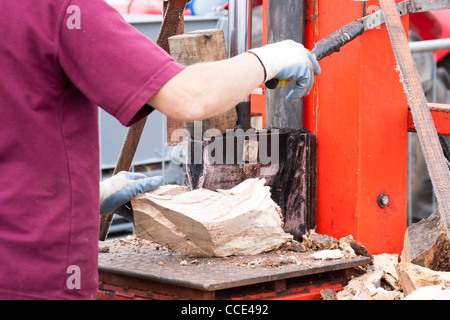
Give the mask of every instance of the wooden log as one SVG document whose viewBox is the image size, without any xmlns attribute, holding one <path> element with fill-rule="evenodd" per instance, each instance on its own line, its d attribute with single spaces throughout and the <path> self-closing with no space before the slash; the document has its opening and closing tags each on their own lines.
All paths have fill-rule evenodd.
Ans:
<svg viewBox="0 0 450 320">
<path fill-rule="evenodd" d="M 371 263 L 373 263 L 373 256 L 372 256 L 364 245 L 360 243 L 355 240 L 354 239 L 352 235 L 350 235 L 339 239 L 339 247 L 340 249 L 348 252 L 352 252 L 357 255 L 360 255 L 368 257 L 371 259 Z"/>
<path fill-rule="evenodd" d="M 373 262 L 374 268 L 379 270 L 383 270 L 383 278 L 386 283 L 392 287 L 395 291 L 401 291 L 402 287 L 399 281 L 399 277 L 397 272 L 396 267 L 399 261 L 397 254 L 389 254 L 383 253 L 385 254 L 381 254 L 373 256 Z"/>
<path fill-rule="evenodd" d="M 281 208 L 285 223 L 284 229 L 293 235 L 296 240 L 301 240 L 303 235 L 308 234 L 316 228 L 316 184 L 317 180 L 316 157 L 317 140 L 315 136 L 305 130 L 289 129 L 273 129 L 241 133 L 231 131 L 226 135 L 202 141 L 193 141 L 189 144 L 187 168 L 189 183 L 192 189 L 202 188 L 213 190 L 220 188 L 232 188 L 246 179 L 253 178 L 265 178 L 267 186 L 271 187 L 272 198 Z M 252 146 L 251 150 L 256 150 L 255 157 L 250 160 L 245 158 L 245 145 Z"/>
<path fill-rule="evenodd" d="M 400 262 L 396 267 L 397 273 L 404 292 L 406 296 L 411 294 L 422 287 L 433 286 L 437 285 L 446 287 L 446 288 L 450 287 L 450 272 L 435 271 L 424 267 L 413 264 L 414 263 Z"/>
<path fill-rule="evenodd" d="M 437 271 L 450 271 L 450 243 L 439 213 L 435 212 L 426 219 L 420 221 L 409 226 L 405 234 L 404 247 L 402 252 L 401 259 L 404 262 L 409 262 Z"/>
<path fill-rule="evenodd" d="M 336 295 L 337 300 L 398 300 L 404 297 L 403 293 L 399 290 L 400 288 L 398 277 L 395 267 L 398 263 L 398 255 L 383 254 L 373 256 L 373 265 L 370 271 L 362 275 L 351 280 L 343 290 Z"/>
<path fill-rule="evenodd" d="M 132 201 L 134 212 L 134 223 L 136 236 L 143 239 L 154 241 L 164 246 L 180 252 L 197 252 L 201 255 L 206 255 L 206 253 L 204 252 L 188 239 L 186 235 L 178 229 L 176 225 L 174 224 L 161 213 L 161 211 L 154 207 L 151 203 L 149 204 L 145 197 L 138 197 Z M 181 194 L 187 191 L 186 187 L 168 185 L 170 186 L 163 186 L 152 192 L 152 196 L 155 197 L 169 198 L 176 195 Z"/>
<path fill-rule="evenodd" d="M 411 294 L 404 298 L 403 300 L 450 300 L 450 289 L 445 287 L 445 286 L 440 285 L 436 285 L 434 286 L 430 286 L 422 287 L 418 289 Z"/>
<path fill-rule="evenodd" d="M 270 188 L 264 185 L 264 179 L 249 179 L 231 189 L 214 191 L 203 189 L 188 191 L 175 187 L 162 187 L 154 191 L 136 197 L 132 202 L 134 211 L 136 235 L 141 238 L 154 241 L 184 254 L 194 256 L 214 256 L 221 257 L 233 255 L 252 255 L 278 248 L 286 242 L 292 240 L 292 235 L 284 232 L 281 211 L 277 204 L 270 198 Z"/>
<path fill-rule="evenodd" d="M 404 297 L 401 292 L 394 290 L 388 290 L 384 289 L 381 285 L 381 281 L 383 278 L 384 272 L 380 269 L 375 270 L 375 271 L 363 274 L 364 275 L 352 279 L 344 289 L 336 294 L 337 300 L 398 300 Z"/>
<path fill-rule="evenodd" d="M 209 29 L 207 30 L 200 30 L 186 33 L 169 38 L 169 42 L 170 52 L 175 61 L 187 66 L 197 63 L 204 62 L 209 62 L 227 59 L 227 53 L 223 30 L 219 29 Z M 232 109 L 226 113 L 203 120 L 200 132 L 195 132 L 195 138 L 199 137 L 199 140 L 203 139 L 204 132 L 209 129 L 216 129 L 223 133 L 228 129 L 235 129 L 237 118 L 236 110 Z M 189 133 L 190 137 L 194 138 L 194 123 L 190 122 L 175 121 L 168 118 L 168 124 L 167 141 L 169 145 L 176 145 L 180 142 L 177 135 L 171 136 L 176 129 L 186 129 Z"/>
</svg>

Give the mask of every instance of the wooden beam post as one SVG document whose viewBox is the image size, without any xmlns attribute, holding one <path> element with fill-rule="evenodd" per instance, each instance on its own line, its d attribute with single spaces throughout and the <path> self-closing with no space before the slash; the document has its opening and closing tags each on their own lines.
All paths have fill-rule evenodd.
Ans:
<svg viewBox="0 0 450 320">
<path fill-rule="evenodd" d="M 171 54 L 174 60 L 186 66 L 201 62 L 209 62 L 227 59 L 227 54 L 225 41 L 222 29 L 209 29 L 190 32 L 180 35 L 174 36 L 169 39 L 169 45 Z M 232 109 L 224 114 L 209 118 L 202 121 L 202 130 L 201 135 L 202 139 L 205 131 L 209 129 L 216 129 L 223 133 L 228 129 L 235 129 L 237 119 L 236 110 Z M 190 133 L 190 137 L 194 138 L 194 122 L 183 122 L 183 126 L 178 129 L 184 128 Z M 173 131 L 168 132 L 167 140 L 169 145 L 176 145 L 179 141 L 178 136 L 172 139 L 172 135 Z M 200 134 L 196 133 L 197 137 Z"/>
</svg>

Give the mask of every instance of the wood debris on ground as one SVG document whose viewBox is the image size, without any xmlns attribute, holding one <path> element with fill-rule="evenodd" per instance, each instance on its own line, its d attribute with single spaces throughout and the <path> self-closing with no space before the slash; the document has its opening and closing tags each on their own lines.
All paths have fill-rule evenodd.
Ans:
<svg viewBox="0 0 450 320">
<path fill-rule="evenodd" d="M 425 219 L 408 227 L 405 236 L 404 248 L 400 257 L 395 254 L 381 254 L 373 256 L 372 264 L 365 273 L 351 280 L 343 290 L 333 295 L 325 291 L 322 296 L 324 299 L 345 300 L 450 300 L 450 245 L 442 223 L 440 215 L 436 212 Z"/>
<path fill-rule="evenodd" d="M 338 240 L 330 236 L 313 233 L 309 236 L 304 236 L 301 242 L 293 241 L 288 242 L 276 250 L 252 256 L 204 257 L 188 256 L 172 250 L 157 243 L 131 235 L 126 238 L 109 240 L 107 245 L 101 242 L 99 248 L 99 254 L 106 255 L 110 252 L 110 248 L 119 247 L 127 248 L 127 250 L 145 257 L 147 255 L 152 257 L 148 261 L 152 261 L 162 268 L 175 259 L 179 265 L 187 268 L 191 266 L 221 264 L 225 261 L 230 264 L 243 268 L 283 268 L 292 266 L 313 267 L 324 257 L 328 259 L 347 259 L 357 255 L 351 245 L 361 250 L 362 244 L 356 244 L 352 236 L 345 237 Z M 372 256 L 368 254 L 371 259 L 372 263 L 365 267 L 358 267 L 358 275 L 349 281 L 342 291 L 336 292 L 325 290 L 321 293 L 322 299 L 327 300 L 420 300 L 448 300 L 450 292 L 450 272 L 436 271 L 410 263 L 399 261 L 399 256 L 395 254 L 381 254 Z M 327 257 L 329 251 L 340 252 L 339 256 L 333 254 Z M 321 258 L 317 259 L 316 253 L 325 252 Z"/>
<path fill-rule="evenodd" d="M 382 254 L 378 255 L 374 255 L 374 263 L 364 274 L 353 279 L 339 292 L 334 296 L 334 300 L 435 300 L 446 300 L 450 299 L 450 272 L 435 271 L 421 266 L 406 262 L 399 262 L 398 255 L 392 254 Z"/>
<path fill-rule="evenodd" d="M 420 222 L 411 225 L 406 231 L 403 251 L 401 255 L 383 253 L 372 257 L 372 264 L 363 274 L 349 281 L 342 291 L 335 293 L 324 290 L 321 297 L 326 300 L 450 300 L 450 244 L 441 220 L 441 216 L 436 212 Z M 364 247 L 357 245 L 350 240 L 353 248 L 361 254 L 366 251 Z"/>
<path fill-rule="evenodd" d="M 133 200 L 137 236 L 113 240 L 113 245 L 122 245 L 139 254 L 161 252 L 153 258 L 160 267 L 166 267 L 167 261 L 163 258 L 176 256 L 180 265 L 185 267 L 202 264 L 212 264 L 225 261 L 244 268 L 282 268 L 289 266 L 313 267 L 315 262 L 333 259 L 350 259 L 357 256 L 365 256 L 370 258 L 370 265 L 364 268 L 358 266 L 360 275 L 350 280 L 340 293 L 324 289 L 321 295 L 323 300 L 410 300 L 414 299 L 427 300 L 450 300 L 450 244 L 440 220 L 440 215 L 435 214 L 424 220 L 409 227 L 405 235 L 404 249 L 400 257 L 396 254 L 385 254 L 371 255 L 365 247 L 350 235 L 339 239 L 312 231 L 298 242 L 282 230 L 283 223 L 279 208 L 270 198 L 270 193 L 263 180 L 252 179 L 232 189 L 215 192 L 204 190 L 190 192 L 182 187 L 167 187 Z M 106 254 L 110 251 L 107 245 L 99 244 L 99 254 Z M 232 236 L 228 234 L 232 230 Z"/>
<path fill-rule="evenodd" d="M 219 257 L 209 257 L 193 255 L 186 255 L 164 246 L 156 242 L 138 237 L 134 235 L 123 238 L 118 238 L 99 243 L 99 253 L 104 254 L 110 252 L 110 247 L 121 247 L 126 248 L 129 252 L 139 254 L 143 256 L 158 253 L 159 260 L 156 263 L 161 266 L 165 265 L 164 259 L 168 257 L 177 257 L 179 261 L 178 263 L 183 266 L 203 264 L 213 264 L 219 261 L 228 261 L 233 264 L 243 267 L 253 268 L 258 267 L 271 268 L 275 268 L 283 266 L 294 265 L 305 267 L 314 267 L 318 264 L 314 261 L 327 260 L 350 259 L 359 255 L 350 247 L 349 243 L 354 241 L 351 236 L 338 240 L 332 237 L 312 232 L 309 236 L 305 235 L 301 242 L 293 240 L 288 241 L 284 243 L 276 249 L 255 255 L 242 255 Z"/>
</svg>

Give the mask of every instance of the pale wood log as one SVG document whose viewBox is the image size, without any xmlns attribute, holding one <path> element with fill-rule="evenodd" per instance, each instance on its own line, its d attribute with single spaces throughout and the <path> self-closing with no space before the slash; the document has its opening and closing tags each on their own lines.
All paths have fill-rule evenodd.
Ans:
<svg viewBox="0 0 450 320">
<path fill-rule="evenodd" d="M 447 288 L 450 287 L 450 272 L 435 271 L 427 268 L 410 263 L 404 262 L 400 262 L 396 267 L 400 282 L 403 288 L 403 290 L 406 296 L 411 294 L 420 288 L 429 286 L 442 285 Z"/>
<path fill-rule="evenodd" d="M 187 66 L 202 62 L 209 62 L 227 59 L 227 53 L 223 30 L 219 29 L 210 29 L 206 30 L 200 30 L 186 33 L 169 38 L 169 42 L 170 52 L 175 61 Z M 236 129 L 237 114 L 235 108 L 223 114 L 206 119 L 202 121 L 202 128 L 201 132 L 196 133 L 198 137 L 201 141 L 206 130 L 211 129 L 217 129 L 220 133 L 225 133 L 227 129 Z M 168 119 L 168 124 L 167 141 L 169 145 L 175 145 L 179 144 L 178 137 L 172 139 L 172 135 L 176 129 L 187 129 L 191 138 L 194 138 L 194 122 L 185 122 Z"/>
<path fill-rule="evenodd" d="M 188 239 L 186 235 L 181 231 L 157 209 L 147 202 L 146 197 L 137 197 L 132 202 L 134 213 L 134 218 L 135 232 L 137 237 L 157 242 L 162 245 L 170 248 L 176 251 L 185 252 L 195 252 L 201 255 L 207 254 L 204 252 Z M 170 186 L 163 186 L 152 192 L 153 197 L 171 198 L 176 195 L 181 194 L 187 191 L 187 187 L 168 185 Z"/>
<path fill-rule="evenodd" d="M 184 254 L 195 256 L 216 256 L 221 257 L 233 255 L 252 255 L 278 248 L 286 242 L 292 240 L 292 235 L 284 232 L 281 211 L 277 204 L 270 198 L 270 188 L 264 185 L 265 179 L 249 179 L 229 190 L 220 190 L 214 191 L 203 189 L 188 191 L 183 190 L 173 196 L 160 188 L 137 197 L 132 201 L 135 217 L 136 236 L 154 241 Z"/>
<path fill-rule="evenodd" d="M 354 239 L 352 235 L 349 235 L 340 239 L 339 240 L 339 248 L 349 253 L 351 253 L 368 257 L 371 259 L 371 263 L 373 263 L 373 257 L 369 252 L 365 246 Z"/>
<path fill-rule="evenodd" d="M 371 270 L 364 274 L 351 280 L 343 290 L 336 295 L 337 300 L 398 300 L 404 298 L 403 293 L 399 290 L 400 288 L 398 277 L 395 267 L 398 263 L 398 256 L 390 254 L 373 255 L 373 266 L 371 266 Z M 383 287 L 382 280 L 383 280 L 393 288 Z"/>
<path fill-rule="evenodd" d="M 409 262 L 437 271 L 450 271 L 450 243 L 439 213 L 435 212 L 426 219 L 420 221 L 409 226 L 405 234 L 404 245 L 401 257 L 402 262 Z"/>
<path fill-rule="evenodd" d="M 394 254 L 389 254 L 383 253 L 385 254 L 374 255 L 373 260 L 374 268 L 383 271 L 383 278 L 394 290 L 401 291 L 402 287 L 399 281 L 399 277 L 395 266 L 399 263 L 398 255 Z"/>
<path fill-rule="evenodd" d="M 342 291 L 338 292 L 336 296 L 338 300 L 397 300 L 403 298 L 403 296 L 401 292 L 394 290 L 387 290 L 381 287 L 381 280 L 384 274 L 383 270 L 380 269 L 370 272 L 369 272 L 351 280 L 348 284 Z"/>
<path fill-rule="evenodd" d="M 411 294 L 404 298 L 403 300 L 450 300 L 450 288 L 445 288 L 444 286 L 440 285 L 436 285 L 434 286 L 430 286 L 422 287 L 418 289 Z"/>
</svg>

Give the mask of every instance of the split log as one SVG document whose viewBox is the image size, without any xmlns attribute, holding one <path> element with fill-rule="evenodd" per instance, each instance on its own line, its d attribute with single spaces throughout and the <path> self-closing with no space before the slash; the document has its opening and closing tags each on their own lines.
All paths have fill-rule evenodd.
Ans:
<svg viewBox="0 0 450 320">
<path fill-rule="evenodd" d="M 411 263 L 401 262 L 396 267 L 400 282 L 403 288 L 403 290 L 406 296 L 410 295 L 415 291 L 423 287 L 440 285 L 438 286 L 450 287 L 450 272 L 435 271 L 428 268 L 416 265 Z"/>
<path fill-rule="evenodd" d="M 383 278 L 386 283 L 391 286 L 393 290 L 401 291 L 402 289 L 396 267 L 399 261 L 397 254 L 389 254 L 383 253 L 385 254 L 380 254 L 373 256 L 373 260 L 374 268 L 379 270 L 383 270 Z"/>
<path fill-rule="evenodd" d="M 450 271 L 450 243 L 439 212 L 435 212 L 426 219 L 420 221 L 409 226 L 405 234 L 404 245 L 401 257 L 402 262 L 409 262 L 437 271 Z"/>
<path fill-rule="evenodd" d="M 344 251 L 358 255 L 360 255 L 368 257 L 371 259 L 371 263 L 373 263 L 373 257 L 369 252 L 365 246 L 354 239 L 352 235 L 349 235 L 340 239 L 339 240 L 339 248 Z"/>
<path fill-rule="evenodd" d="M 221 257 L 233 255 L 253 255 L 278 248 L 286 242 L 292 240 L 292 235 L 284 232 L 281 211 L 277 204 L 271 199 L 270 187 L 264 186 L 265 179 L 248 179 L 231 189 L 213 191 L 205 189 L 199 189 L 192 191 L 187 191 L 178 187 L 161 187 L 154 191 L 146 193 L 135 198 L 132 202 L 134 213 L 136 235 L 141 238 L 151 240 L 181 253 L 192 256 L 214 256 Z"/>
<path fill-rule="evenodd" d="M 404 297 L 402 292 L 398 290 L 400 287 L 398 283 L 398 277 L 394 266 L 398 263 L 398 255 L 382 254 L 373 256 L 373 264 L 370 271 L 362 275 L 351 280 L 343 290 L 336 295 L 337 300 L 398 300 Z"/>
<path fill-rule="evenodd" d="M 384 272 L 380 269 L 370 272 L 356 278 L 352 279 L 346 287 L 341 291 L 336 294 L 337 300 L 398 300 L 404 297 L 401 292 L 394 290 L 387 290 L 381 286 L 381 281 L 383 278 Z"/>
<path fill-rule="evenodd" d="M 450 288 L 445 288 L 444 286 L 440 285 L 436 285 L 434 286 L 428 286 L 420 288 L 409 295 L 402 300 L 450 300 Z"/>
</svg>

